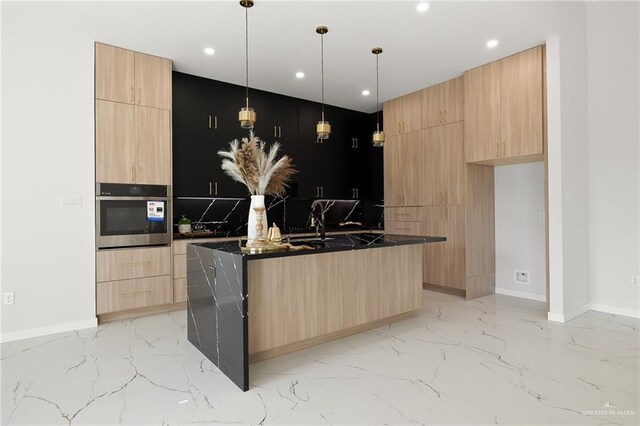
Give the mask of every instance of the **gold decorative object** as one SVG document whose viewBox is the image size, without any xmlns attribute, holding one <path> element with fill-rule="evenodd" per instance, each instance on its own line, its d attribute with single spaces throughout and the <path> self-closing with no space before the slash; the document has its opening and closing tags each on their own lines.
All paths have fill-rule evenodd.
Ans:
<svg viewBox="0 0 640 426">
<path fill-rule="evenodd" d="M 249 107 L 249 64 L 248 31 L 248 9 L 254 5 L 254 0 L 240 0 L 240 5 L 245 8 L 245 64 L 246 86 L 246 105 L 239 110 L 238 119 L 240 122 L 241 128 L 246 129 L 253 129 L 257 119 L 257 115 L 253 108 Z"/>
<path fill-rule="evenodd" d="M 376 47 L 372 49 L 372 53 L 376 56 L 376 121 L 377 119 L 376 127 L 376 131 L 373 132 L 372 141 L 374 147 L 383 147 L 385 140 L 384 132 L 380 130 L 379 109 L 380 111 L 379 100 L 379 64 L 378 62 L 379 56 L 384 50 L 380 47 Z"/>
<path fill-rule="evenodd" d="M 281 232 L 279 227 L 274 223 L 272 227 L 270 229 L 269 227 L 268 237 L 268 241 L 272 243 L 280 243 L 282 240 Z"/>
<path fill-rule="evenodd" d="M 317 26 L 316 31 L 321 37 L 321 70 L 322 92 L 322 100 L 321 107 L 322 111 L 321 116 L 321 121 L 319 121 L 316 127 L 317 137 L 318 140 L 324 140 L 328 139 L 331 133 L 331 127 L 329 122 L 325 121 L 324 108 L 324 35 L 328 32 L 328 28 L 325 26 Z"/>
</svg>

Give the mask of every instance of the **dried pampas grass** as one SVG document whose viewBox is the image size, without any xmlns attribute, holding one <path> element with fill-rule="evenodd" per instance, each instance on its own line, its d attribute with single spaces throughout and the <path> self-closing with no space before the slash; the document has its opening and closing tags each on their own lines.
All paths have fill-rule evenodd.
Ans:
<svg viewBox="0 0 640 426">
<path fill-rule="evenodd" d="M 286 155 L 275 161 L 281 145 L 277 142 L 273 144 L 267 153 L 265 142 L 260 140 L 251 130 L 248 138 L 243 138 L 241 143 L 237 140 L 230 142 L 230 151 L 217 151 L 222 158 L 222 170 L 233 179 L 246 185 L 251 195 L 283 195 L 288 187 L 288 182 L 293 174 L 297 172 L 290 157 Z"/>
</svg>

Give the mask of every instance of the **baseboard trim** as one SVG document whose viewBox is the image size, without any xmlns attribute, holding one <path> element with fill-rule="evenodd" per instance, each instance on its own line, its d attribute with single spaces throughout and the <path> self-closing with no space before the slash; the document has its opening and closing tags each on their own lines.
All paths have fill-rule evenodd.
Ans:
<svg viewBox="0 0 640 426">
<path fill-rule="evenodd" d="M 0 334 L 0 342 L 3 343 L 20 340 L 37 337 L 61 333 L 82 329 L 97 327 L 97 318 L 93 318 L 88 320 L 61 324 L 50 326 L 5 333 Z"/>
<path fill-rule="evenodd" d="M 547 317 L 548 321 L 550 321 L 560 323 L 564 323 L 565 321 L 564 315 L 550 312 L 549 311 Z"/>
<path fill-rule="evenodd" d="M 611 314 L 628 317 L 635 318 L 640 318 L 640 310 L 635 310 L 631 309 L 593 303 L 589 303 L 589 309 L 594 311 Z"/>
<path fill-rule="evenodd" d="M 495 287 L 495 293 L 498 294 L 516 297 L 537 301 L 546 302 L 547 300 L 545 295 L 541 295 L 532 293 L 509 289 Z"/>
</svg>

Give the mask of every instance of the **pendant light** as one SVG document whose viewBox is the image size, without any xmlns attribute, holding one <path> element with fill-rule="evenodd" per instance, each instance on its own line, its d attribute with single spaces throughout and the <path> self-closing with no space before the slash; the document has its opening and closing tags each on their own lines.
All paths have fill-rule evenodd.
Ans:
<svg viewBox="0 0 640 426">
<path fill-rule="evenodd" d="M 380 111 L 379 102 L 379 67 L 378 60 L 379 56 L 383 51 L 383 49 L 379 47 L 372 48 L 372 52 L 376 57 L 376 122 L 376 130 L 373 132 L 372 141 L 374 147 L 382 147 L 385 141 L 384 132 L 380 130 L 379 109 Z"/>
<path fill-rule="evenodd" d="M 321 106 L 322 110 L 321 121 L 319 121 L 316 128 L 318 140 L 325 140 L 329 138 L 331 131 L 331 126 L 329 122 L 325 121 L 324 110 L 324 34 L 328 33 L 328 28 L 325 26 L 317 26 L 316 31 L 321 37 L 321 69 L 322 91 L 322 102 Z"/>
<path fill-rule="evenodd" d="M 257 119 L 257 115 L 253 108 L 249 107 L 249 75 L 248 30 L 248 9 L 254 5 L 254 0 L 240 0 L 240 5 L 245 8 L 245 61 L 246 83 L 246 103 L 244 107 L 242 107 L 238 114 L 238 118 L 242 129 L 253 129 L 255 123 Z"/>
</svg>

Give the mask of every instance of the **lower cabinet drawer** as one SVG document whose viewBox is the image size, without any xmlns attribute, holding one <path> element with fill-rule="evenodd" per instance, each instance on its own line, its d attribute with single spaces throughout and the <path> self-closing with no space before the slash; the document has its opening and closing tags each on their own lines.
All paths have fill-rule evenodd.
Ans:
<svg viewBox="0 0 640 426">
<path fill-rule="evenodd" d="M 187 301 L 187 278 L 180 278 L 178 279 L 174 279 L 173 294 L 173 303 L 181 303 Z"/>
<path fill-rule="evenodd" d="M 423 227 L 421 222 L 401 222 L 385 221 L 385 233 L 388 234 L 404 235 L 421 236 L 424 234 Z"/>
<path fill-rule="evenodd" d="M 153 247 L 151 248 L 144 248 L 112 250 L 99 251 L 97 255 L 96 270 L 97 282 L 103 282 L 130 279 L 166 275 L 171 274 L 171 247 Z"/>
<path fill-rule="evenodd" d="M 410 221 L 417 222 L 423 220 L 423 207 L 385 207 L 384 211 L 385 219 L 390 221 L 397 222 L 403 222 Z"/>
<path fill-rule="evenodd" d="M 173 283 L 170 275 L 166 275 L 146 278 L 97 283 L 96 294 L 97 315 L 102 314 L 163 304 L 168 304 L 173 302 Z"/>
</svg>

